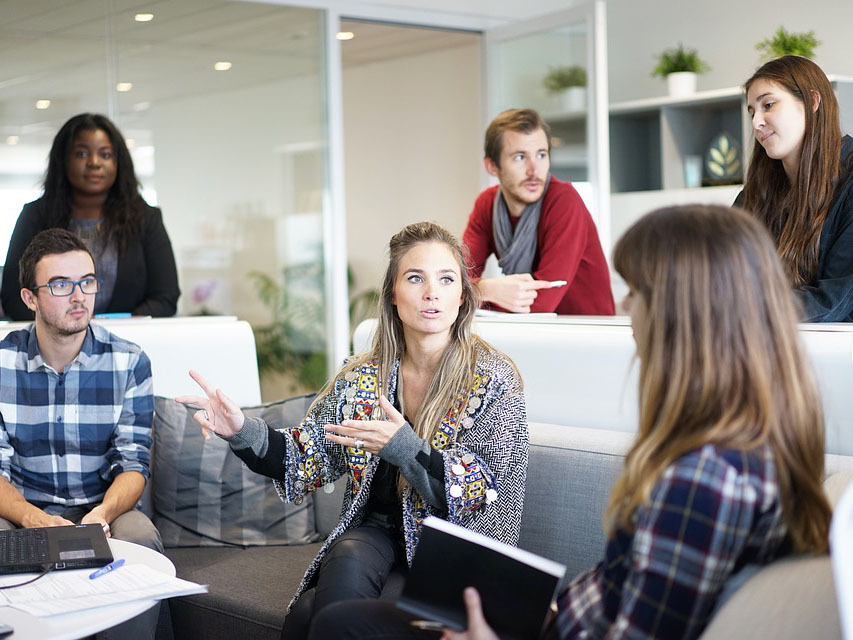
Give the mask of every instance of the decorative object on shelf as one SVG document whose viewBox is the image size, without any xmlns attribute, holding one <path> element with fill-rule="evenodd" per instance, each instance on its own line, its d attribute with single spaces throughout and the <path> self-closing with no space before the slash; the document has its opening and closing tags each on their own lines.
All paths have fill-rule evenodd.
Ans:
<svg viewBox="0 0 853 640">
<path fill-rule="evenodd" d="M 820 44 L 813 31 L 799 33 L 789 32 L 781 25 L 771 38 L 764 39 L 756 44 L 756 49 L 762 53 L 762 60 L 766 61 L 787 55 L 795 55 L 812 59 L 814 55 L 814 48 Z"/>
<path fill-rule="evenodd" d="M 687 155 L 684 159 L 684 172 L 685 188 L 691 188 L 700 187 L 702 183 L 702 174 L 703 160 L 701 156 L 695 155 Z"/>
<path fill-rule="evenodd" d="M 705 155 L 705 166 L 706 172 L 709 177 L 704 183 L 710 186 L 737 184 L 743 181 L 743 176 L 740 145 L 735 138 L 726 132 L 720 132 L 712 141 Z"/>
<path fill-rule="evenodd" d="M 667 79 L 669 96 L 680 97 L 695 93 L 697 74 L 703 73 L 710 70 L 710 66 L 698 56 L 697 50 L 685 48 L 681 42 L 677 47 L 663 51 L 658 58 L 658 64 L 652 72 L 652 76 L 658 76 Z"/>
<path fill-rule="evenodd" d="M 560 96 L 561 108 L 565 111 L 580 111 L 586 109 L 587 95 L 586 91 L 587 73 L 585 67 L 574 65 L 576 66 L 567 66 L 551 67 L 543 79 L 543 83 L 549 94 Z"/>
</svg>

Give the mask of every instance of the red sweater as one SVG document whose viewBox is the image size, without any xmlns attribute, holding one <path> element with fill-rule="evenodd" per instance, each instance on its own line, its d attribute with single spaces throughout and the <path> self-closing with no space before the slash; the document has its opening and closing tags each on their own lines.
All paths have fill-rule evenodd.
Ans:
<svg viewBox="0 0 853 640">
<path fill-rule="evenodd" d="M 559 181 L 552 177 L 544 199 L 537 232 L 538 247 L 534 259 L 532 276 L 537 280 L 566 280 L 568 286 L 551 289 L 541 289 L 531 307 L 530 312 L 554 312 L 567 315 L 613 315 L 615 311 L 609 272 L 594 223 L 582 200 L 571 184 Z M 463 235 L 463 243 L 468 247 L 470 264 L 469 273 L 472 278 L 479 280 L 489 254 L 497 255 L 492 228 L 492 210 L 498 186 L 483 191 L 477 199 Z M 518 220 L 510 217 L 514 227 Z"/>
</svg>

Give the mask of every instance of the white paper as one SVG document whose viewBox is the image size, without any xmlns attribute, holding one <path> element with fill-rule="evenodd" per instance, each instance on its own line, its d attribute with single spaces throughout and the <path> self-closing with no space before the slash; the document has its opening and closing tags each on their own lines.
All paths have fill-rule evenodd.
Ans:
<svg viewBox="0 0 853 640">
<path fill-rule="evenodd" d="M 93 571 L 76 570 L 50 573 L 32 584 L 0 591 L 0 606 L 12 606 L 36 616 L 48 616 L 140 600 L 156 600 L 177 596 L 208 592 L 206 586 L 173 577 L 142 564 L 129 564 L 114 570 L 103 576 L 93 580 L 88 577 Z"/>
</svg>

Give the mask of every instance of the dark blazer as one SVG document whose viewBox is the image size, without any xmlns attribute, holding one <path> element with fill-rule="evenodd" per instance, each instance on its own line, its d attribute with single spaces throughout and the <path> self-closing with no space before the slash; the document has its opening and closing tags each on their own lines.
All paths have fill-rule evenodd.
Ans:
<svg viewBox="0 0 853 640">
<path fill-rule="evenodd" d="M 176 313 L 177 303 L 180 294 L 175 261 L 170 241 L 163 223 L 160 209 L 145 204 L 141 214 L 140 232 L 129 239 L 127 249 L 119 256 L 115 288 L 106 312 L 127 312 L 137 315 L 148 315 L 156 317 L 172 316 Z M 33 314 L 20 299 L 19 260 L 33 237 L 39 232 L 47 228 L 47 215 L 42 198 L 24 206 L 13 232 L 3 270 L 0 297 L 5 315 L 14 320 L 33 320 Z"/>
</svg>

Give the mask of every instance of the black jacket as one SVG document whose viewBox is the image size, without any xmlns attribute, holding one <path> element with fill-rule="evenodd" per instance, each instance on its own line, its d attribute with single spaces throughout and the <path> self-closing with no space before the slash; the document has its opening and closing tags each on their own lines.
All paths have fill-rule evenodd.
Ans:
<svg viewBox="0 0 853 640">
<path fill-rule="evenodd" d="M 161 210 L 145 205 L 139 232 L 130 238 L 126 250 L 119 256 L 115 287 L 106 312 L 129 312 L 135 315 L 148 315 L 156 317 L 172 316 L 176 313 L 177 303 L 180 293 L 178 285 L 176 265 L 170 241 L 162 220 Z M 3 270 L 0 297 L 5 315 L 14 320 L 33 320 L 33 314 L 20 299 L 19 260 L 32 238 L 39 232 L 48 228 L 43 200 L 39 199 L 24 206 L 13 232 Z"/>
<path fill-rule="evenodd" d="M 794 290 L 804 310 L 803 322 L 853 322 L 853 138 L 845 135 L 842 140 L 842 174 L 822 229 L 819 244 L 819 261 L 817 278 L 810 284 Z M 743 199 L 742 191 L 734 202 L 735 206 L 740 206 Z"/>
</svg>

